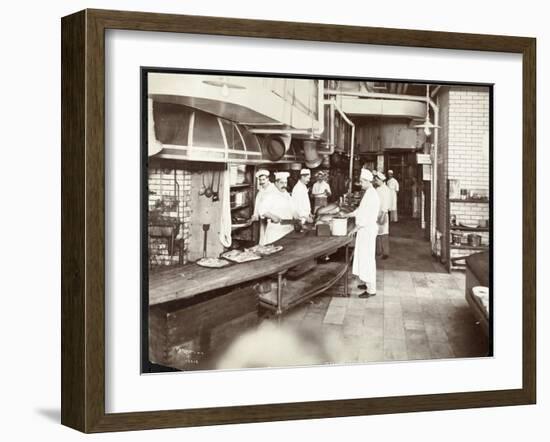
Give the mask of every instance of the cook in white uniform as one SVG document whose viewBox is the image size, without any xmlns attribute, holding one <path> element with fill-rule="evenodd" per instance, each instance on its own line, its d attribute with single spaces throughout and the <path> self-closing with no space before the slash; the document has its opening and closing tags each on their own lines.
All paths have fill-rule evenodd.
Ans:
<svg viewBox="0 0 550 442">
<path fill-rule="evenodd" d="M 393 195 L 391 191 L 385 183 L 386 176 L 382 172 L 378 172 L 375 176 L 373 184 L 378 194 L 380 202 L 380 210 L 378 220 L 377 220 L 379 227 L 377 239 L 377 255 L 382 255 L 382 259 L 387 259 L 390 253 L 389 244 L 389 208 L 390 210 Z"/>
<path fill-rule="evenodd" d="M 288 172 L 275 172 L 275 184 L 276 190 L 266 193 L 259 204 L 258 211 L 260 218 L 267 218 L 267 223 L 264 236 L 260 241 L 260 245 L 271 244 L 294 230 L 293 223 L 282 224 L 281 221 L 290 221 L 298 217 L 297 216 L 291 196 L 287 191 L 287 181 L 289 174 Z"/>
<path fill-rule="evenodd" d="M 253 215 L 251 219 L 253 221 L 257 221 L 261 218 L 258 212 L 258 209 L 261 204 L 263 198 L 270 192 L 277 190 L 273 183 L 271 183 L 269 179 L 270 173 L 267 169 L 261 169 L 256 172 L 255 176 L 257 180 L 258 184 L 258 191 L 256 195 Z M 263 221 L 260 225 L 259 238 L 259 243 L 263 244 L 266 229 L 266 225 Z"/>
<path fill-rule="evenodd" d="M 353 262 L 352 273 L 358 276 L 362 283 L 357 287 L 366 290 L 358 296 L 361 298 L 368 298 L 376 295 L 376 262 L 375 258 L 376 240 L 378 233 L 378 225 L 377 221 L 380 208 L 380 202 L 378 194 L 372 185 L 373 175 L 368 169 L 362 169 L 360 179 L 362 189 L 365 191 L 358 208 L 346 217 L 356 217 L 356 225 L 354 229 L 350 234 L 357 232 Z"/>
<path fill-rule="evenodd" d="M 397 180 L 393 176 L 393 171 L 388 169 L 388 179 L 386 183 L 388 187 L 392 192 L 392 203 L 390 208 L 391 222 L 398 222 L 397 203 L 399 188 L 399 184 Z"/>
<path fill-rule="evenodd" d="M 331 195 L 331 190 L 330 186 L 326 180 L 327 179 L 325 173 L 319 170 L 316 175 L 317 180 L 312 187 L 312 195 L 314 199 L 314 212 L 316 212 L 319 207 L 325 207 L 328 203 L 328 199 Z"/>
<path fill-rule="evenodd" d="M 292 198 L 296 212 L 302 223 L 308 222 L 312 222 L 311 211 L 311 203 L 309 197 L 307 185 L 309 182 L 311 177 L 311 173 L 309 169 L 305 168 L 300 171 L 300 179 L 295 185 L 292 190 Z"/>
</svg>

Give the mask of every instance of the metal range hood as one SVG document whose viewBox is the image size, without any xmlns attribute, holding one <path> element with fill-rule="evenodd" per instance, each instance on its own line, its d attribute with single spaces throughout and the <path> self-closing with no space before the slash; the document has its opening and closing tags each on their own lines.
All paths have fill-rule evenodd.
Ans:
<svg viewBox="0 0 550 442">
<path fill-rule="evenodd" d="M 176 104 L 160 102 L 149 99 L 148 104 L 148 151 L 151 158 L 189 161 L 258 164 L 274 162 L 283 163 L 304 162 L 303 154 L 297 143 L 293 142 L 287 137 L 270 134 L 260 135 L 250 132 L 245 126 L 196 109 Z"/>
</svg>

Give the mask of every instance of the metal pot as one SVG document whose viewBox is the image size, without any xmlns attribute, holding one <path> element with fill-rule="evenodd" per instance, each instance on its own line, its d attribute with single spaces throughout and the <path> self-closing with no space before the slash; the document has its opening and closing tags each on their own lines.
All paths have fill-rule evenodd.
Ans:
<svg viewBox="0 0 550 442">
<path fill-rule="evenodd" d="M 468 244 L 471 246 L 475 247 L 479 247 L 481 244 L 481 239 L 482 239 L 481 235 L 475 234 L 469 234 L 468 237 Z"/>
<path fill-rule="evenodd" d="M 464 236 L 460 233 L 451 233 L 451 240 L 453 245 L 460 245 L 462 241 L 462 236 Z"/>
</svg>

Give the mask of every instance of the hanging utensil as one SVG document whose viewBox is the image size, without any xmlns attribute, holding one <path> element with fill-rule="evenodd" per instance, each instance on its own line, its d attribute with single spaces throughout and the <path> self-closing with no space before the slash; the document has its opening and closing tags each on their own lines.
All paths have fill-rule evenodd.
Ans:
<svg viewBox="0 0 550 442">
<path fill-rule="evenodd" d="M 217 187 L 215 192 L 213 192 L 212 199 L 215 202 L 219 201 L 219 194 L 221 175 L 222 171 L 218 171 L 217 174 L 217 179 L 218 177 L 217 183 Z"/>
<path fill-rule="evenodd" d="M 202 184 L 199 190 L 199 195 L 201 196 L 205 194 L 206 188 L 204 180 L 204 175 L 202 171 L 199 172 L 201 176 Z"/>
<path fill-rule="evenodd" d="M 212 197 L 213 192 L 212 190 L 214 175 L 213 171 L 212 173 L 210 183 L 207 187 L 205 191 L 205 196 L 208 198 Z"/>
<path fill-rule="evenodd" d="M 209 231 L 210 225 L 211 224 L 203 224 L 202 226 L 204 234 L 203 251 L 203 258 L 206 258 L 207 256 L 207 232 Z"/>
</svg>

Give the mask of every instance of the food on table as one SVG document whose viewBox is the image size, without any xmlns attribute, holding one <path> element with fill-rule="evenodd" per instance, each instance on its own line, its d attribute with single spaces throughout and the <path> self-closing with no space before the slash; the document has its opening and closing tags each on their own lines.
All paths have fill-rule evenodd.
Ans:
<svg viewBox="0 0 550 442">
<path fill-rule="evenodd" d="M 279 245 L 275 245 L 269 244 L 271 245 L 257 245 L 253 247 L 246 249 L 247 251 L 263 256 L 268 256 L 272 254 L 276 253 L 283 249 L 283 246 Z"/>
<path fill-rule="evenodd" d="M 232 250 L 222 254 L 221 256 L 226 259 L 237 263 L 241 263 L 261 259 L 261 256 L 253 252 L 245 250 L 245 251 L 236 250 Z"/>
<path fill-rule="evenodd" d="M 317 211 L 317 215 L 323 215 L 330 214 L 335 215 L 339 213 L 340 209 L 338 205 L 334 203 L 332 203 L 324 207 L 320 207 Z"/>
<path fill-rule="evenodd" d="M 213 268 L 219 268 L 224 267 L 231 264 L 230 263 L 230 262 L 224 259 L 216 258 L 202 258 L 197 261 L 196 260 L 196 264 L 204 267 Z"/>
</svg>

